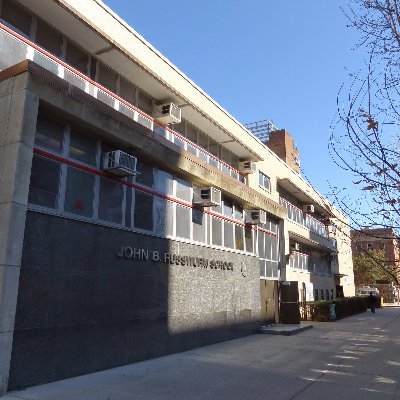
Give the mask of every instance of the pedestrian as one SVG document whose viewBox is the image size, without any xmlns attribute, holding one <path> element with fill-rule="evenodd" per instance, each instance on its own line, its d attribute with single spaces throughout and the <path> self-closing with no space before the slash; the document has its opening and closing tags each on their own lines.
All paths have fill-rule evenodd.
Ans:
<svg viewBox="0 0 400 400">
<path fill-rule="evenodd" d="M 375 311 L 377 300 L 376 296 L 371 292 L 370 292 L 368 300 L 369 300 L 369 304 L 371 309 L 371 313 L 375 314 Z"/>
</svg>

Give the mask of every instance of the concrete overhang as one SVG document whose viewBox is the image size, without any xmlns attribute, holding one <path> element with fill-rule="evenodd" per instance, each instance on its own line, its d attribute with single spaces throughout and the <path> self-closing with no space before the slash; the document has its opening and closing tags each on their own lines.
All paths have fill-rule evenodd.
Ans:
<svg viewBox="0 0 400 400">
<path fill-rule="evenodd" d="M 288 178 L 278 178 L 277 182 L 279 186 L 302 202 L 308 204 L 313 204 L 316 212 L 320 213 L 321 215 L 325 215 L 328 217 L 336 217 L 331 207 L 322 196 L 319 196 L 319 201 L 324 202 L 323 206 L 309 193 L 298 185 L 292 181 Z M 314 191 L 314 195 L 318 195 L 317 192 Z"/>
<path fill-rule="evenodd" d="M 172 101 L 178 105 L 183 105 L 182 114 L 185 119 L 199 127 L 217 142 L 223 145 L 242 159 L 257 161 L 263 161 L 259 151 L 254 150 L 259 144 L 250 132 L 160 53 L 104 4 L 98 0 L 83 1 L 79 0 L 19 0 L 25 7 L 45 20 L 66 36 L 77 43 L 88 52 L 105 63 L 156 99 Z"/>
<path fill-rule="evenodd" d="M 310 238 L 312 237 L 306 237 L 298 233 L 294 232 L 289 229 L 289 238 L 303 244 L 313 248 L 321 250 L 321 248 L 325 250 L 325 251 L 329 251 L 330 253 L 334 251 L 334 247 L 333 247 L 331 242 L 330 239 L 321 238 L 315 239 Z"/>
</svg>

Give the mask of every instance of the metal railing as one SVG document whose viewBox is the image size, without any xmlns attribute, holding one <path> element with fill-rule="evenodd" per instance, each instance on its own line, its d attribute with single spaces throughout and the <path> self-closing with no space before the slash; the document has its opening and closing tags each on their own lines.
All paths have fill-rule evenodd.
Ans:
<svg viewBox="0 0 400 400">
<path fill-rule="evenodd" d="M 292 252 L 292 253 L 289 259 L 289 267 L 299 269 L 312 273 L 317 274 L 324 274 L 331 275 L 332 271 L 331 270 L 331 264 L 328 260 L 323 257 L 318 258 L 314 257 L 311 257 L 306 254 L 301 253 L 297 252 Z"/>
<path fill-rule="evenodd" d="M 163 137 L 195 155 L 202 160 L 239 181 L 244 182 L 244 174 L 241 174 L 238 170 L 172 129 L 159 123 L 153 118 L 136 107 L 83 74 L 48 52 L 6 26 L 0 23 L 0 71 L 8 68 L 22 61 L 29 59 L 68 82 L 72 85 L 84 91 L 98 100 L 106 104 Z"/>
<path fill-rule="evenodd" d="M 328 239 L 329 237 L 327 226 L 321 222 L 314 218 L 308 214 L 303 213 L 303 211 L 297 207 L 292 204 L 284 198 L 280 197 L 279 200 L 280 204 L 285 207 L 288 211 L 288 218 L 293 221 L 305 227 L 314 233 L 324 238 Z"/>
</svg>

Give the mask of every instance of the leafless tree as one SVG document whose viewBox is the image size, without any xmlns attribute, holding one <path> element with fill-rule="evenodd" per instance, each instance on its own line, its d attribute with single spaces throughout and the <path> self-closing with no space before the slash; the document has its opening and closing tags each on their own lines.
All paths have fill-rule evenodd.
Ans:
<svg viewBox="0 0 400 400">
<path fill-rule="evenodd" d="M 354 177 L 353 185 L 359 189 L 360 196 L 354 197 L 354 187 L 343 191 L 333 187 L 336 204 L 351 218 L 352 227 L 383 227 L 394 228 L 398 233 L 400 226 L 400 147 L 399 143 L 400 121 L 400 66 L 399 62 L 400 50 L 400 5 L 398 0 L 353 0 L 346 13 L 352 26 L 361 31 L 362 39 L 356 51 L 362 51 L 366 59 L 366 68 L 350 75 L 348 80 L 341 86 L 337 99 L 338 118 L 333 127 L 330 139 L 330 150 L 336 163 Z"/>
</svg>

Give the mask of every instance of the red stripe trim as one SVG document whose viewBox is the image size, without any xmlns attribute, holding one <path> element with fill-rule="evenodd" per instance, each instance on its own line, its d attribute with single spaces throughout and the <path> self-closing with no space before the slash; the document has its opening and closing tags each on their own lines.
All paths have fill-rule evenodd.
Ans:
<svg viewBox="0 0 400 400">
<path fill-rule="evenodd" d="M 138 108 L 117 95 L 74 68 L 67 64 L 39 46 L 24 37 L 6 26 L 0 23 L 0 28 L 1 28 L 10 34 L 33 48 L 75 74 L 105 92 L 112 97 L 140 114 L 151 121 L 158 126 L 169 131 L 180 139 L 188 143 L 192 146 L 206 154 L 245 178 L 245 174 L 240 173 L 239 171 L 214 155 L 203 149 L 199 146 L 167 126 L 160 123 L 152 117 L 148 115 Z"/>
<path fill-rule="evenodd" d="M 132 183 L 108 173 L 76 162 L 66 158 L 36 147 L 32 150 L 36 154 L 60 162 L 64 163 L 80 170 L 109 179 L 138 190 L 164 199 L 168 201 L 176 203 L 189 208 L 200 210 L 204 213 L 215 217 L 238 225 L 243 226 L 247 229 L 255 229 L 253 228 L 248 228 L 246 224 L 230 218 L 202 208 L 173 197 L 160 193 L 137 184 Z M 276 235 L 275 233 L 265 230 L 266 233 L 270 233 L 272 235 Z"/>
<path fill-rule="evenodd" d="M 277 233 L 273 232 L 263 228 L 259 227 L 258 226 L 258 230 L 262 232 L 266 233 L 273 236 L 277 236 Z"/>
</svg>

